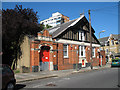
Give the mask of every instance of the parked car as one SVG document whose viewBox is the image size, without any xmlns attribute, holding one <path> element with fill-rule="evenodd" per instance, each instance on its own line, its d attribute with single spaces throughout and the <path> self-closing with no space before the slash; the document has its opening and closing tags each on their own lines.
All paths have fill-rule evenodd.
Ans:
<svg viewBox="0 0 120 90">
<path fill-rule="evenodd" d="M 9 66 L 4 64 L 5 65 L 0 65 L 0 70 L 1 74 L 0 72 L 1 75 L 0 75 L 2 79 L 2 89 L 5 90 L 3 89 L 7 90 L 10 89 L 14 89 L 14 88 L 16 84 L 16 80 L 14 74 L 14 73 L 10 67 Z"/>
<path fill-rule="evenodd" d="M 120 67 L 120 59 L 112 59 L 111 67 L 116 67 L 114 66 L 119 67 Z"/>
</svg>

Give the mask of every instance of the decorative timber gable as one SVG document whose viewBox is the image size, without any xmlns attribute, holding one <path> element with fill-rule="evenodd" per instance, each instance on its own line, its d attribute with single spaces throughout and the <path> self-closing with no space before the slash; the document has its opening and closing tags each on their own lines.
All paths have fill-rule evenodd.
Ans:
<svg viewBox="0 0 120 90">
<path fill-rule="evenodd" d="M 89 26 L 88 22 L 86 18 L 82 18 L 84 19 L 80 21 L 75 25 L 71 27 L 70 27 L 61 34 L 57 36 L 59 37 L 55 37 L 58 38 L 70 40 L 84 42 L 90 42 L 90 37 Z M 92 29 L 92 43 L 99 44 L 100 44 L 95 35 L 94 36 L 94 32 L 95 32 L 93 28 Z M 81 39 L 82 38 L 84 39 Z"/>
<path fill-rule="evenodd" d="M 89 44 L 90 40 L 90 36 L 89 27 L 89 23 L 85 16 L 83 15 L 78 18 L 70 21 L 61 25 L 55 26 L 57 27 L 53 27 L 49 29 L 48 30 L 50 34 L 51 34 L 53 39 L 63 39 L 76 41 L 83 42 L 88 42 Z M 94 34 L 95 32 L 93 28 L 91 26 L 92 34 L 92 43 L 99 44 L 100 44 L 95 35 Z"/>
</svg>

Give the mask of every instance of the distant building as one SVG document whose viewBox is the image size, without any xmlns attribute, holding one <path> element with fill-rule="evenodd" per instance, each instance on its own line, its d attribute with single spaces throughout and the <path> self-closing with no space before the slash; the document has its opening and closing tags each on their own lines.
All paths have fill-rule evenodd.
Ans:
<svg viewBox="0 0 120 90">
<path fill-rule="evenodd" d="M 110 34 L 110 36 L 108 37 L 100 38 L 99 41 L 101 44 L 101 49 L 104 50 L 105 50 L 106 57 L 108 58 L 111 63 L 111 59 L 115 57 L 114 56 L 120 53 L 120 38 L 119 40 L 120 34 L 116 35 L 118 34 Z"/>
<path fill-rule="evenodd" d="M 53 16 L 40 22 L 40 24 L 42 24 L 46 26 L 47 25 L 49 25 L 53 27 L 63 23 L 65 23 L 69 21 L 69 17 L 65 16 L 62 14 L 58 12 L 54 13 L 51 15 Z"/>
</svg>

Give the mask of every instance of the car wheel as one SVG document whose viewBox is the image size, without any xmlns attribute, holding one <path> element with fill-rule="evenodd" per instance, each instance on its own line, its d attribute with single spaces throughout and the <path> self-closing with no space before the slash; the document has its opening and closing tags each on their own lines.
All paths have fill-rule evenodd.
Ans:
<svg viewBox="0 0 120 90">
<path fill-rule="evenodd" d="M 14 85 L 11 81 L 10 84 L 9 82 L 6 88 L 8 90 L 13 90 L 14 89 Z"/>
</svg>

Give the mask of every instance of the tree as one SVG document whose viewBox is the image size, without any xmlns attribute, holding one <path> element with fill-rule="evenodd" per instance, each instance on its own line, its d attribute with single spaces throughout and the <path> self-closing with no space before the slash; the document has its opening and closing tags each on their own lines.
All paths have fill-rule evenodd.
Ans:
<svg viewBox="0 0 120 90">
<path fill-rule="evenodd" d="M 53 27 L 47 24 L 46 27 L 47 29 Z"/>
<path fill-rule="evenodd" d="M 11 66 L 13 62 L 14 59 L 16 63 L 17 61 L 17 57 L 18 59 L 21 55 L 21 51 L 20 46 L 23 41 L 25 35 L 32 35 L 36 36 L 37 34 L 37 32 L 41 31 L 43 28 L 43 26 L 38 24 L 38 19 L 37 12 L 34 12 L 34 10 L 29 8 L 24 8 L 23 10 L 22 5 L 16 5 L 14 9 L 8 9 L 6 10 L 2 9 L 2 51 L 3 49 L 2 63 L 7 64 L 9 64 Z"/>
</svg>

